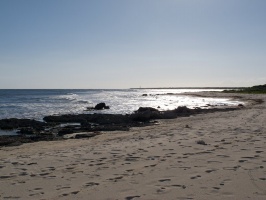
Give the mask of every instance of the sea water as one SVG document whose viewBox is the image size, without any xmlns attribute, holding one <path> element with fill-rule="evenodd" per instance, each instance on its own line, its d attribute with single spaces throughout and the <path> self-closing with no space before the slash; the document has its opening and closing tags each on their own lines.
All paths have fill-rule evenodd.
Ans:
<svg viewBox="0 0 266 200">
<path fill-rule="evenodd" d="M 96 113 L 125 114 L 129 114 L 141 107 L 152 107 L 162 111 L 174 109 L 180 106 L 186 106 L 190 108 L 201 107 L 205 107 L 206 105 L 217 106 L 224 106 L 222 105 L 230 106 L 239 104 L 240 102 L 222 98 L 212 98 L 198 97 L 187 95 L 177 95 L 181 93 L 187 92 L 208 91 L 205 89 L 134 89 L 112 90 L 97 90 L 62 89 L 58 90 L 0 90 L 0 119 L 9 118 L 27 118 L 31 119 L 42 120 L 44 116 L 65 114 Z M 93 107 L 97 104 L 103 102 L 111 109 L 98 111 L 94 110 L 88 110 L 87 107 Z M 213 89 L 210 91 L 222 91 Z"/>
</svg>

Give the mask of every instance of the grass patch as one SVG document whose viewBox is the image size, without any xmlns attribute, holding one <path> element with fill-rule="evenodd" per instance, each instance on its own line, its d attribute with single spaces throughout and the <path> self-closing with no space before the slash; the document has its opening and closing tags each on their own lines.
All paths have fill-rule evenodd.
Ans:
<svg viewBox="0 0 266 200">
<path fill-rule="evenodd" d="M 237 93 L 252 94 L 266 94 L 266 84 L 262 85 L 259 85 L 251 87 L 244 88 L 242 89 L 226 90 L 222 91 L 225 93 Z"/>
</svg>

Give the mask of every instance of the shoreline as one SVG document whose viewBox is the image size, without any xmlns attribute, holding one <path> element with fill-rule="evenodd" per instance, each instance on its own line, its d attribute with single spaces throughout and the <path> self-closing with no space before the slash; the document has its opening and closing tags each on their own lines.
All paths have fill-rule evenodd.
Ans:
<svg viewBox="0 0 266 200">
<path fill-rule="evenodd" d="M 238 109 L 233 111 L 205 113 L 172 119 L 160 119 L 158 125 L 132 128 L 128 131 L 103 132 L 103 134 L 87 139 L 39 142 L 13 147 L 0 147 L 0 194 L 0 198 L 43 199 L 108 199 L 233 199 L 266 199 L 266 171 L 265 167 L 266 161 L 266 127 L 265 123 L 266 115 L 266 95 L 255 95 L 231 94 L 231 96 L 239 96 L 250 102 L 242 109 Z M 229 97 L 230 94 L 205 92 L 200 94 L 214 97 Z M 255 102 L 260 98 L 263 102 Z"/>
<path fill-rule="evenodd" d="M 171 119 L 180 117 L 184 117 L 192 115 L 203 114 L 211 112 L 224 112 L 243 108 L 244 104 L 232 105 L 220 105 L 222 106 L 206 104 L 206 106 L 190 108 L 184 106 L 180 106 L 172 110 L 161 111 L 157 109 L 149 107 L 141 107 L 136 111 L 130 114 L 110 114 L 102 113 L 80 114 L 69 114 L 45 116 L 42 121 L 23 118 L 24 119 L 13 118 L 0 120 L 0 131 L 5 131 L 10 130 L 12 133 L 11 135 L 4 134 L 0 136 L 0 146 L 17 146 L 22 144 L 43 141 L 50 141 L 67 139 L 72 138 L 78 139 L 83 138 L 90 138 L 99 134 L 103 131 L 128 131 L 133 127 L 149 126 L 157 123 L 157 120 L 166 119 Z M 200 95 L 199 92 L 190 92 L 186 93 L 177 93 L 179 94 L 172 93 L 167 95 L 181 95 L 206 97 L 204 95 Z M 208 92 L 215 98 L 218 94 L 217 92 Z M 105 105 L 103 108 L 110 108 L 104 104 L 106 103 L 101 103 L 94 107 Z M 87 109 L 98 110 L 91 107 Z M 164 95 L 166 94 L 156 94 L 159 95 Z M 15 131 L 18 134 L 14 134 Z"/>
</svg>

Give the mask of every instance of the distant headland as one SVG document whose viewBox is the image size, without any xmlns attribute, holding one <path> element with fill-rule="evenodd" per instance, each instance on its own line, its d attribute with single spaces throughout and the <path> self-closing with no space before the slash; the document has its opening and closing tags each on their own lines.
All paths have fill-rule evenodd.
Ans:
<svg viewBox="0 0 266 200">
<path fill-rule="evenodd" d="M 236 89 L 244 89 L 248 87 L 140 87 L 138 88 L 129 88 L 132 89 L 229 89 L 233 90 Z"/>
</svg>

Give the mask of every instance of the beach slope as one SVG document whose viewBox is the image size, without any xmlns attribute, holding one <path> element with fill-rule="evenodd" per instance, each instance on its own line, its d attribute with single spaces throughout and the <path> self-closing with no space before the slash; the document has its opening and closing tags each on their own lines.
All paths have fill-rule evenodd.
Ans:
<svg viewBox="0 0 266 200">
<path fill-rule="evenodd" d="M 0 147 L 0 199 L 7 199 L 107 199 L 121 199 L 130 200 L 145 199 L 149 200 L 160 199 L 248 199 L 266 200 L 266 95 L 259 95 L 237 94 L 238 98 L 247 102 L 244 108 L 235 111 L 208 113 L 168 120 L 160 120 L 158 124 L 153 126 L 133 128 L 129 131 L 106 132 L 98 136 L 88 139 L 71 139 L 62 141 L 40 142 L 13 147 Z M 229 98 L 232 94 L 204 92 L 199 94 L 206 96 L 216 96 Z"/>
</svg>

